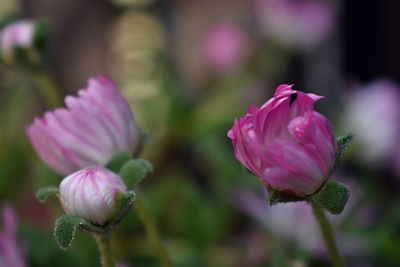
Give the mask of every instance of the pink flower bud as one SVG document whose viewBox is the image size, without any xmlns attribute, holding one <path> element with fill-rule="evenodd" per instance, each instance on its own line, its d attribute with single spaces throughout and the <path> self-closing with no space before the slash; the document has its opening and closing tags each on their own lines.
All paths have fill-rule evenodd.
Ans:
<svg viewBox="0 0 400 267">
<path fill-rule="evenodd" d="M 0 51 L 2 56 L 4 60 L 9 62 L 14 60 L 14 48 L 19 47 L 27 49 L 31 48 L 33 45 L 34 36 L 35 32 L 35 22 L 30 20 L 22 20 L 14 22 L 8 25 L 1 31 L 0 36 Z"/>
<path fill-rule="evenodd" d="M 230 70 L 239 64 L 242 59 L 245 53 L 247 39 L 245 33 L 237 26 L 229 22 L 224 22 L 219 24 L 213 28 L 205 35 L 203 43 L 203 50 L 204 56 L 209 66 L 217 71 L 221 71 L 222 72 Z"/>
<path fill-rule="evenodd" d="M 337 154 L 337 145 L 335 141 L 331 124 L 327 118 L 313 110 L 314 102 L 323 97 L 292 90 L 292 86 L 286 85 L 281 85 L 277 89 L 273 98 L 268 101 L 260 108 L 254 106 L 250 107 L 248 113 L 243 117 L 235 121 L 234 125 L 228 133 L 228 137 L 232 139 L 236 158 L 248 169 L 262 179 L 268 189 L 274 189 L 294 196 L 303 197 L 311 195 L 321 188 L 336 160 Z"/>
<path fill-rule="evenodd" d="M 27 133 L 30 140 L 37 153 L 48 165 L 61 174 L 66 175 L 90 165 L 99 165 L 103 166 L 117 153 L 123 151 L 133 152 L 138 142 L 138 132 L 130 106 L 121 94 L 111 79 L 103 76 L 89 79 L 87 88 L 81 89 L 78 93 L 78 97 L 69 96 L 65 97 L 66 108 L 61 108 L 48 112 L 41 118 L 36 118 L 32 124 L 27 127 Z"/>
<path fill-rule="evenodd" d="M 124 183 L 120 177 L 114 173 L 104 168 L 95 166 L 87 168 L 76 172 L 63 179 L 60 185 L 60 199 L 64 210 L 67 214 L 81 217 L 94 224 L 99 225 L 103 225 L 113 219 L 117 212 L 116 198 L 119 192 L 120 193 L 128 192 Z"/>
</svg>

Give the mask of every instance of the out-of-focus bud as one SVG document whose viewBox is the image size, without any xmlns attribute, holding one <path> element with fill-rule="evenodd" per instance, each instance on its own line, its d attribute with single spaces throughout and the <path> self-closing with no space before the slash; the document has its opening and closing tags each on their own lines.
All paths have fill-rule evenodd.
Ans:
<svg viewBox="0 0 400 267">
<path fill-rule="evenodd" d="M 97 165 L 104 166 L 116 153 L 125 151 L 133 152 L 137 146 L 139 135 L 130 106 L 121 94 L 112 80 L 103 76 L 89 79 L 88 86 L 78 92 L 78 97 L 69 96 L 65 97 L 66 108 L 59 108 L 45 113 L 44 117 L 35 119 L 33 123 L 27 127 L 27 133 L 30 140 L 37 153 L 48 165 L 61 174 L 66 175 L 91 165 Z"/>
<path fill-rule="evenodd" d="M 2 228 L 0 232 L 0 266 L 21 267 L 27 266 L 25 257 L 24 253 L 21 248 L 21 246 L 17 241 L 17 221 L 15 213 L 11 206 L 6 205 L 1 208 L 2 224 Z"/>
<path fill-rule="evenodd" d="M 290 47 L 294 47 L 302 49 L 309 49 L 315 46 L 327 36 L 333 27 L 334 21 L 334 12 L 331 6 L 327 3 L 323 1 L 313 0 L 254 0 L 255 6 L 254 11 L 258 22 L 261 29 L 268 38 L 272 38 Z"/>
<path fill-rule="evenodd" d="M 234 125 L 228 134 L 232 141 L 236 158 L 248 169 L 256 175 L 260 177 L 269 190 L 275 190 L 290 196 L 305 197 L 312 195 L 322 187 L 327 179 L 331 170 L 335 164 L 338 152 L 338 146 L 335 140 L 331 124 L 327 118 L 313 110 L 314 103 L 322 97 L 312 94 L 306 94 L 302 92 L 291 90 L 292 86 L 286 85 L 281 85 L 277 89 L 273 98 L 268 101 L 260 108 L 252 105 L 245 116 L 235 121 Z"/>
<path fill-rule="evenodd" d="M 97 167 L 91 167 L 75 172 L 67 177 L 61 182 L 59 190 L 60 194 L 60 200 L 64 210 L 69 215 L 78 216 L 85 219 L 93 224 L 102 226 L 114 219 L 118 212 L 119 205 L 117 199 L 119 193 L 126 193 L 127 189 L 121 178 L 116 174 L 104 168 L 95 166 Z"/>
<path fill-rule="evenodd" d="M 43 20 L 37 21 L 25 19 L 26 20 L 19 20 L 6 25 L 0 32 L 0 46 L 1 58 L 4 63 L 11 65 L 18 63 L 26 65 L 35 65 L 39 64 L 44 48 L 45 32 L 47 28 L 47 23 Z"/>
<path fill-rule="evenodd" d="M 357 138 L 357 142 L 356 147 L 360 153 L 357 154 L 361 159 L 371 164 L 381 165 L 383 163 L 388 162 L 396 151 L 398 142 L 398 136 L 400 113 L 400 101 L 399 86 L 392 82 L 387 80 L 377 80 L 360 87 L 346 98 L 346 107 L 343 116 L 344 127 L 354 133 Z"/>
<path fill-rule="evenodd" d="M 245 32 L 241 28 L 230 22 L 222 22 L 211 29 L 205 36 L 203 42 L 203 53 L 208 65 L 216 71 L 223 72 L 233 69 L 239 65 L 245 54 L 247 38 Z"/>
</svg>

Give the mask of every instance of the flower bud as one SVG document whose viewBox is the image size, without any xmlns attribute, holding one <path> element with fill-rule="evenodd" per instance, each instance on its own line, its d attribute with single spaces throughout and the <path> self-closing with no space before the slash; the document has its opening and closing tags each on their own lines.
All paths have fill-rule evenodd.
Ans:
<svg viewBox="0 0 400 267">
<path fill-rule="evenodd" d="M 0 33 L 0 48 L 1 56 L 4 62 L 11 64 L 15 63 L 19 60 L 23 59 L 27 61 L 32 61 L 37 60 L 38 56 L 35 48 L 34 47 L 34 43 L 36 28 L 37 26 L 35 21 L 29 20 L 20 20 L 5 26 Z"/>
<path fill-rule="evenodd" d="M 260 108 L 254 106 L 250 107 L 248 113 L 243 117 L 235 121 L 234 125 L 228 133 L 228 137 L 232 139 L 236 158 L 248 169 L 262 179 L 268 189 L 276 190 L 292 196 L 305 197 L 313 194 L 320 189 L 325 182 L 336 160 L 338 151 L 331 124 L 327 118 L 313 110 L 314 102 L 322 97 L 312 94 L 307 94 L 292 90 L 290 85 L 282 85 L 277 88 L 275 95 Z"/>
<path fill-rule="evenodd" d="M 89 79 L 88 86 L 78 92 L 78 97 L 66 96 L 65 101 L 67 108 L 59 108 L 46 113 L 42 118 L 36 118 L 32 124 L 27 127 L 27 133 L 30 140 L 37 153 L 48 165 L 61 174 L 66 175 L 91 165 L 99 165 L 104 166 L 116 153 L 124 151 L 133 152 L 137 145 L 138 139 L 138 132 L 130 106 L 121 94 L 111 79 L 103 76 Z"/>
<path fill-rule="evenodd" d="M 116 202 L 116 198 L 118 194 L 127 192 L 127 188 L 121 178 L 116 174 L 104 168 L 95 166 L 97 167 L 91 167 L 75 172 L 67 177 L 61 182 L 59 190 L 61 203 L 64 210 L 68 215 L 78 216 L 85 219 L 95 225 L 103 225 L 112 220 L 118 213 L 118 206 Z"/>
</svg>

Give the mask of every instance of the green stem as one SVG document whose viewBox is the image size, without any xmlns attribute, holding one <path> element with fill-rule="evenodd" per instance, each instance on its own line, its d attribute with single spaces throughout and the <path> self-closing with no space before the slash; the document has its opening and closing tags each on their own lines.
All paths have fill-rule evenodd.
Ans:
<svg viewBox="0 0 400 267">
<path fill-rule="evenodd" d="M 150 213 L 149 213 L 141 196 L 139 195 L 135 200 L 133 205 L 136 212 L 143 224 L 147 233 L 149 240 L 151 244 L 155 250 L 160 262 L 163 267 L 172 267 L 171 261 L 167 252 L 163 244 L 159 233 L 157 229 L 153 219 Z"/>
<path fill-rule="evenodd" d="M 311 200 L 310 202 L 309 202 L 311 206 L 314 213 L 315 217 L 318 222 L 325 242 L 327 247 L 330 259 L 332 263 L 332 266 L 337 267 L 343 267 L 344 263 L 340 255 L 339 254 L 335 241 L 334 235 L 329 222 L 324 212 L 324 211 L 318 204 Z"/>
<path fill-rule="evenodd" d="M 38 70 L 33 73 L 37 86 L 37 88 L 40 92 L 45 100 L 47 104 L 50 108 L 54 108 L 62 106 L 62 99 L 63 99 L 54 81 L 46 71 L 42 69 Z"/>
<path fill-rule="evenodd" d="M 101 263 L 103 267 L 114 267 L 115 265 L 112 253 L 111 244 L 111 235 L 112 234 L 109 233 L 105 234 L 93 234 L 94 237 L 98 246 L 101 258 Z"/>
</svg>

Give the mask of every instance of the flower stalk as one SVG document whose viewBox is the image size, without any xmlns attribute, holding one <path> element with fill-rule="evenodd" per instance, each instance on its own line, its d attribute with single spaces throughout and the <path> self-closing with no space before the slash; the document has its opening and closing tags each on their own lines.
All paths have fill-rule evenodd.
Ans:
<svg viewBox="0 0 400 267">
<path fill-rule="evenodd" d="M 162 267 L 172 267 L 171 261 L 165 248 L 163 244 L 159 233 L 152 217 L 148 211 L 143 200 L 141 196 L 139 195 L 134 202 L 133 206 L 139 218 L 143 224 L 147 233 L 149 240 L 155 251 Z"/>
<path fill-rule="evenodd" d="M 329 222 L 322 208 L 318 204 L 313 201 L 309 202 L 312 208 L 313 212 L 321 230 L 325 243 L 327 247 L 332 266 L 337 267 L 344 267 L 344 263 L 338 251 L 335 240 L 333 232 Z"/>
<path fill-rule="evenodd" d="M 54 81 L 50 76 L 45 70 L 38 70 L 38 71 L 33 72 L 35 83 L 36 81 L 37 87 L 45 100 L 47 105 L 51 108 L 56 108 L 62 106 L 62 97 L 60 94 L 59 90 Z"/>
<path fill-rule="evenodd" d="M 112 252 L 111 243 L 111 236 L 110 232 L 105 234 L 93 234 L 94 239 L 95 237 L 96 243 L 97 243 L 101 258 L 101 263 L 103 267 L 113 267 L 116 265 L 115 264 Z"/>
</svg>

